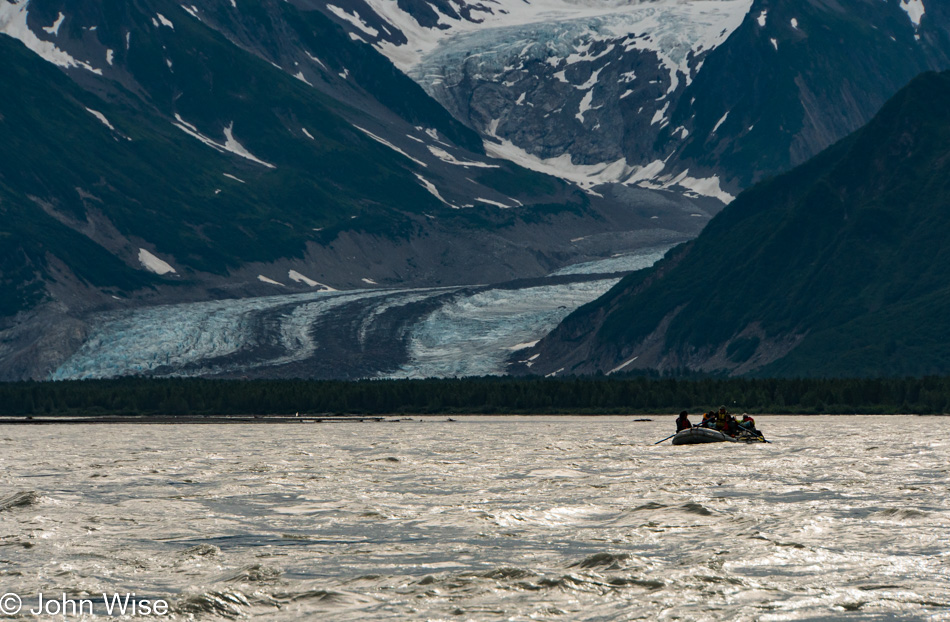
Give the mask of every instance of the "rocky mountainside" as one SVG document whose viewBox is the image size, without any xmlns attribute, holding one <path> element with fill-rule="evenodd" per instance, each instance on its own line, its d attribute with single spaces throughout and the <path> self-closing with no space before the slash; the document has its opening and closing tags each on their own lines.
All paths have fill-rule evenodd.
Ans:
<svg viewBox="0 0 950 622">
<path fill-rule="evenodd" d="M 652 269 L 629 275 L 601 299 L 578 309 L 536 347 L 519 352 L 514 371 L 537 373 L 613 373 L 644 369 L 689 369 L 715 373 L 800 376 L 950 374 L 950 251 L 946 242 L 950 234 L 950 72 L 924 74 L 892 98 L 868 125 L 792 171 L 759 184 L 745 192 L 713 219 L 698 238 L 672 250 Z"/>
<path fill-rule="evenodd" d="M 488 152 L 586 184 L 617 182 L 654 188 L 659 187 L 725 200 L 758 180 L 794 167 L 867 122 L 886 100 L 921 71 L 950 69 L 950 4 L 933 0 L 659 0 L 644 2 L 545 0 L 499 0 L 491 3 L 462 0 L 331 0 L 324 10 L 350 30 L 353 37 L 374 44 L 458 117 L 486 137 Z"/>
<path fill-rule="evenodd" d="M 479 135 L 456 119 L 376 50 L 356 40 L 308 3 L 208 1 L 196 6 L 161 0 L 118 1 L 0 0 L 0 207 L 0 378 L 41 376 L 87 338 L 87 313 L 149 304 L 360 287 L 480 283 L 541 276 L 573 262 L 600 258 L 617 252 L 684 240 L 697 234 L 712 212 L 679 196 L 618 191 L 589 194 L 568 183 L 486 155 Z"/>
</svg>

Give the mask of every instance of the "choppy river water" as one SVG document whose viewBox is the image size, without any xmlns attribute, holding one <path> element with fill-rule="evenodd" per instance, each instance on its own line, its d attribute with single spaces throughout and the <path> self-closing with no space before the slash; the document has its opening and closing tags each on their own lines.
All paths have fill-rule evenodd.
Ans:
<svg viewBox="0 0 950 622">
<path fill-rule="evenodd" d="M 773 444 L 653 445 L 672 431 L 673 415 L 641 423 L 630 417 L 435 418 L 380 422 L 267 425 L 106 425 L 0 426 L 0 593 L 17 595 L 24 607 L 14 619 L 32 619 L 37 597 L 96 600 L 101 620 L 101 594 L 135 592 L 138 598 L 167 600 L 171 613 L 154 619 L 379 620 L 950 620 L 950 420 L 918 417 L 758 417 L 758 424 Z"/>
</svg>

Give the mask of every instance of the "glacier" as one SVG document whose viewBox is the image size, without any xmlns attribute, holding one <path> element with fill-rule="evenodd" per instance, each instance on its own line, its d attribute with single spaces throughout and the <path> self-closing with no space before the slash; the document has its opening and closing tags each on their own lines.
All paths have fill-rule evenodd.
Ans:
<svg viewBox="0 0 950 622">
<path fill-rule="evenodd" d="M 674 166 L 666 172 L 665 154 L 642 154 L 646 159 L 638 161 L 617 137 L 623 134 L 624 117 L 639 115 L 657 127 L 650 132 L 661 132 L 669 123 L 670 104 L 699 71 L 706 54 L 723 43 L 740 25 L 751 9 L 752 0 L 659 0 L 633 3 L 610 0 L 499 0 L 490 4 L 460 1 L 452 5 L 459 12 L 452 14 L 434 4 L 429 5 L 438 15 L 438 27 L 427 27 L 391 0 L 367 0 L 367 4 L 385 21 L 401 32 L 408 41 L 379 37 L 372 44 L 458 117 L 466 120 L 483 133 L 487 154 L 569 180 L 590 193 L 596 185 L 614 183 L 676 191 L 692 197 L 707 196 L 728 204 L 734 197 L 722 189 L 718 176 L 688 176 Z M 620 102 L 635 91 L 616 86 L 636 81 L 639 74 L 651 75 L 644 65 L 655 64 L 666 76 L 660 97 L 642 95 L 633 111 L 622 111 Z M 673 132 L 683 140 L 690 134 L 685 127 Z M 660 157 L 665 164 L 657 170 L 651 165 Z M 565 122 L 565 109 L 574 125 Z M 655 171 L 649 178 L 642 171 Z"/>
<path fill-rule="evenodd" d="M 367 0 L 367 4 L 382 18 L 403 33 L 408 41 L 400 44 L 382 40 L 375 46 L 405 72 L 410 73 L 426 58 L 457 44 L 464 35 L 482 35 L 503 45 L 505 41 L 525 42 L 565 40 L 564 36 L 516 38 L 511 36 L 511 28 L 541 35 L 548 26 L 565 33 L 583 33 L 586 29 L 601 25 L 615 38 L 649 36 L 629 45 L 643 45 L 660 52 L 672 63 L 681 68 L 689 49 L 709 49 L 721 43 L 737 28 L 752 5 L 752 0 L 696 0 L 689 2 L 678 0 L 656 0 L 648 3 L 619 0 L 499 0 L 489 3 L 459 1 L 458 5 L 466 9 L 455 15 L 450 15 L 431 5 L 439 15 L 439 28 L 428 28 L 421 25 L 413 15 L 391 0 Z"/>
<path fill-rule="evenodd" d="M 380 378 L 414 378 L 478 376 L 503 374 L 508 357 L 523 344 L 535 341 L 554 328 L 574 309 L 595 299 L 610 289 L 620 278 L 614 278 L 560 285 L 542 286 L 512 290 L 496 289 L 459 297 L 441 306 L 414 326 L 410 335 L 409 360 L 398 371 L 380 374 Z"/>
<path fill-rule="evenodd" d="M 81 347 L 49 376 L 53 380 L 97 379 L 134 375 L 165 377 L 243 377 L 410 378 L 504 374 L 508 359 L 527 343 L 538 341 L 572 311 L 602 295 L 627 272 L 654 264 L 669 247 L 657 247 L 630 254 L 578 264 L 524 284 L 336 291 L 327 290 L 255 298 L 166 305 L 100 314 L 89 323 L 95 327 Z"/>
</svg>

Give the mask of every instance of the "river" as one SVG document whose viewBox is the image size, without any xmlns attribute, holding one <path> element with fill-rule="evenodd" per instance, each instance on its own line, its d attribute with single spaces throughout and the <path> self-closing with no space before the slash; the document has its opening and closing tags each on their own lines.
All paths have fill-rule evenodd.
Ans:
<svg viewBox="0 0 950 622">
<path fill-rule="evenodd" d="M 397 620 L 950 620 L 950 430 L 944 417 L 757 417 L 757 424 L 772 444 L 654 445 L 672 432 L 674 415 L 645 417 L 442 417 L 273 425 L 92 425 L 4 426 L 0 431 L 0 577 L 4 608 L 19 599 L 24 609 L 10 619 L 38 619 L 29 612 L 39 597 L 93 600 L 102 620 L 101 595 L 136 593 L 135 599 L 167 602 L 169 614 L 128 616 L 124 619 Z"/>
</svg>

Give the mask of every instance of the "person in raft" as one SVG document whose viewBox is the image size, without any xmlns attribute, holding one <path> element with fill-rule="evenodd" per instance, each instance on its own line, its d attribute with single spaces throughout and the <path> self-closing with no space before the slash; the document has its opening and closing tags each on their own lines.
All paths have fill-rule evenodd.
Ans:
<svg viewBox="0 0 950 622">
<path fill-rule="evenodd" d="M 754 433 L 757 432 L 754 419 L 750 416 L 748 414 L 744 414 L 741 421 L 739 425 L 743 428 Z"/>
<path fill-rule="evenodd" d="M 733 437 L 737 436 L 739 432 L 740 428 L 739 424 L 734 416 L 730 414 L 727 415 L 725 433 Z"/>
<path fill-rule="evenodd" d="M 688 412 L 684 410 L 680 414 L 676 421 L 676 431 L 679 432 L 685 429 L 689 429 L 693 427 L 691 423 L 688 418 Z"/>
</svg>

